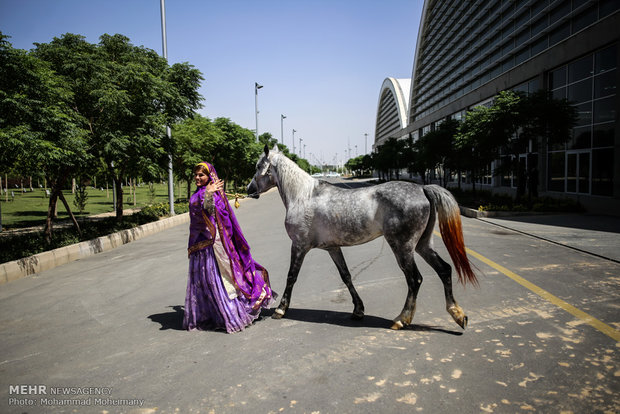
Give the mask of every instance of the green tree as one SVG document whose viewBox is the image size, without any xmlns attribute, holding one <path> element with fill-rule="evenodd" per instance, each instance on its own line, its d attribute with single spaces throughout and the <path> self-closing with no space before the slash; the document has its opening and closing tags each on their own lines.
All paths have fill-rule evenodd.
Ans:
<svg viewBox="0 0 620 414">
<path fill-rule="evenodd" d="M 201 98 L 197 91 L 202 75 L 188 63 L 170 65 L 153 50 L 132 45 L 127 37 L 118 34 L 101 36 L 99 45 L 88 44 L 81 35 L 65 34 L 49 43 L 36 45 L 35 55 L 51 63 L 53 69 L 65 79 L 66 84 L 72 88 L 74 99 L 71 107 L 87 121 L 84 126 L 88 133 L 90 149 L 106 164 L 109 175 L 116 184 L 116 217 L 121 221 L 123 213 L 123 189 L 121 184 L 125 176 L 155 176 L 167 166 L 169 153 L 172 149 L 172 143 L 167 140 L 165 125 L 171 125 L 192 114 L 199 107 Z"/>
<path fill-rule="evenodd" d="M 79 232 L 79 227 L 61 190 L 69 178 L 85 168 L 92 159 L 86 132 L 81 126 L 86 120 L 71 108 L 75 97 L 62 78 L 53 71 L 50 64 L 22 50 L 14 49 L 0 32 L 0 164 L 6 168 L 11 168 L 23 174 L 38 171 L 43 172 L 51 188 L 45 232 L 47 240 L 51 242 L 52 232 L 52 223 L 57 201 L 60 198 Z"/>
</svg>

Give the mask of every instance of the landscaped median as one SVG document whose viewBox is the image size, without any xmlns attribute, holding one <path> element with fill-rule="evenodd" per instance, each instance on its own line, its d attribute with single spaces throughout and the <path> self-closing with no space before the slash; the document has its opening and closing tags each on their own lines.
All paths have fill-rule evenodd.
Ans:
<svg viewBox="0 0 620 414">
<path fill-rule="evenodd" d="M 189 221 L 189 213 L 184 213 L 131 228 L 123 230 L 104 236 L 44 252 L 20 259 L 0 264 L 0 285 L 19 279 L 26 276 L 41 272 L 72 261 L 80 259 L 115 248 L 122 245 Z"/>
</svg>

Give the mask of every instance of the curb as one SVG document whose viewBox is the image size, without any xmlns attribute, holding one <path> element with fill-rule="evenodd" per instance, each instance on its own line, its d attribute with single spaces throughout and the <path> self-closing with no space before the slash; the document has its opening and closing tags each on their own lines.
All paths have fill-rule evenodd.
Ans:
<svg viewBox="0 0 620 414">
<path fill-rule="evenodd" d="M 487 218 L 500 217 L 512 217 L 521 216 L 544 215 L 552 214 L 554 213 L 543 212 L 521 211 L 481 211 L 459 205 L 460 214 L 466 217 L 473 218 L 482 218 L 489 217 Z"/>
<path fill-rule="evenodd" d="M 109 235 L 44 252 L 17 260 L 0 264 L 0 285 L 77 260 L 106 251 L 181 224 L 189 221 L 189 213 L 184 213 L 142 225 L 137 227 L 120 231 Z"/>
</svg>

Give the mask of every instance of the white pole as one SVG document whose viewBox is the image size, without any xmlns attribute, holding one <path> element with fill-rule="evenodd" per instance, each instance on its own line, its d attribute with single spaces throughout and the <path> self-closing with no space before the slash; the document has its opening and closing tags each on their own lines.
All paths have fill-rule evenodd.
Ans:
<svg viewBox="0 0 620 414">
<path fill-rule="evenodd" d="M 168 176 L 168 189 L 169 201 L 170 215 L 174 215 L 174 199 L 173 176 L 172 155 L 173 154 L 169 153 Z M 165 0 L 160 0 L 161 21 L 162 33 L 162 39 L 163 57 L 168 61 L 167 46 L 166 23 L 165 10 Z M 171 139 L 171 130 L 169 126 L 166 126 L 166 131 L 169 143 Z"/>
</svg>

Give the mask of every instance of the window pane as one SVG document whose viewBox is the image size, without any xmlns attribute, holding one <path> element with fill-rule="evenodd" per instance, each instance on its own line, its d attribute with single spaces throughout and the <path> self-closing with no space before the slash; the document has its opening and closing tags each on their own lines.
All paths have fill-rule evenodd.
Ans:
<svg viewBox="0 0 620 414">
<path fill-rule="evenodd" d="M 590 152 L 585 152 L 583 153 L 579 153 L 578 178 L 578 193 L 589 193 L 590 191 L 589 185 L 590 181 Z"/>
<path fill-rule="evenodd" d="M 573 20 L 573 28 L 572 33 L 575 33 L 595 22 L 597 18 L 597 9 L 594 5 L 577 16 Z"/>
<path fill-rule="evenodd" d="M 571 8 L 570 0 L 564 0 L 561 4 L 550 12 L 550 24 L 552 24 L 559 20 L 570 12 Z"/>
<path fill-rule="evenodd" d="M 587 79 L 573 84 L 568 87 L 568 101 L 575 103 L 580 103 L 592 100 L 592 79 Z"/>
<path fill-rule="evenodd" d="M 552 94 L 553 99 L 565 99 L 566 97 L 566 87 L 564 87 L 553 91 Z"/>
<path fill-rule="evenodd" d="M 566 157 L 567 166 L 566 171 L 566 192 L 577 192 L 577 154 L 572 154 L 567 154 Z"/>
<path fill-rule="evenodd" d="M 596 125 L 595 125 L 593 129 L 593 147 L 605 147 L 614 145 L 614 122 Z"/>
<path fill-rule="evenodd" d="M 589 55 L 568 65 L 569 82 L 575 82 L 583 79 L 587 77 L 592 76 L 593 70 L 592 55 Z"/>
<path fill-rule="evenodd" d="M 544 30 L 547 27 L 548 23 L 548 19 L 547 14 L 540 19 L 531 25 L 531 36 L 533 37 Z"/>
<path fill-rule="evenodd" d="M 597 123 L 610 121 L 614 121 L 616 116 L 615 104 L 615 96 L 605 98 L 594 102 L 594 122 Z"/>
<path fill-rule="evenodd" d="M 549 88 L 552 89 L 565 85 L 567 77 L 566 72 L 567 67 L 564 66 L 549 73 Z"/>
<path fill-rule="evenodd" d="M 591 129 L 590 125 L 585 127 L 575 128 L 573 130 L 573 135 L 568 145 L 568 149 L 583 149 L 591 147 Z"/>
<path fill-rule="evenodd" d="M 604 17 L 614 12 L 619 9 L 620 9 L 620 2 L 616 0 L 600 0 L 599 4 L 599 8 L 600 18 Z"/>
<path fill-rule="evenodd" d="M 533 56 L 541 52 L 547 48 L 548 44 L 548 38 L 546 35 L 531 45 L 531 55 Z"/>
<path fill-rule="evenodd" d="M 565 166 L 565 152 L 555 152 L 553 153 L 549 153 L 549 159 L 548 166 L 549 170 L 548 187 L 548 191 L 557 191 L 564 192 Z"/>
<path fill-rule="evenodd" d="M 613 149 L 605 149 L 601 150 L 592 150 L 592 195 L 613 196 L 613 174 L 614 158 Z"/>
<path fill-rule="evenodd" d="M 568 22 L 566 22 L 552 31 L 549 35 L 549 42 L 550 46 L 554 45 L 558 43 L 567 38 L 570 34 L 570 26 Z"/>
<path fill-rule="evenodd" d="M 529 58 L 530 51 L 529 48 L 525 48 L 524 50 L 515 55 L 515 64 L 517 65 L 523 62 Z"/>
<path fill-rule="evenodd" d="M 575 107 L 578 115 L 577 126 L 591 125 L 592 121 L 592 103 L 588 101 L 588 103 L 577 105 Z"/>
<path fill-rule="evenodd" d="M 617 67 L 616 56 L 616 50 L 615 45 L 611 47 L 603 50 L 595 54 L 595 69 L 597 74 L 607 70 L 613 69 Z"/>
<path fill-rule="evenodd" d="M 609 71 L 601 75 L 596 76 L 594 79 L 594 98 L 598 98 L 606 96 L 613 95 L 616 93 L 616 85 L 615 80 L 616 76 L 616 72 L 615 70 Z"/>
</svg>

